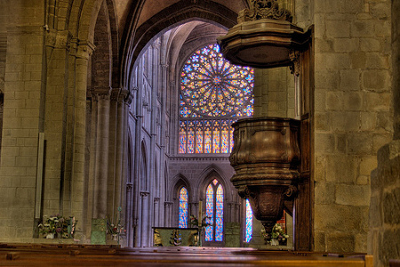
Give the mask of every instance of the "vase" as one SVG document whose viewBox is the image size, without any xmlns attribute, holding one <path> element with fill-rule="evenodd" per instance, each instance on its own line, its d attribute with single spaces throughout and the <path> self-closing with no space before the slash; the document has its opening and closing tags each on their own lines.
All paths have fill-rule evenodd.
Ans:
<svg viewBox="0 0 400 267">
<path fill-rule="evenodd" d="M 271 245 L 274 246 L 278 246 L 279 245 L 279 241 L 276 239 L 271 239 Z"/>
<path fill-rule="evenodd" d="M 49 233 L 46 235 L 46 239 L 54 239 L 54 233 Z"/>
</svg>

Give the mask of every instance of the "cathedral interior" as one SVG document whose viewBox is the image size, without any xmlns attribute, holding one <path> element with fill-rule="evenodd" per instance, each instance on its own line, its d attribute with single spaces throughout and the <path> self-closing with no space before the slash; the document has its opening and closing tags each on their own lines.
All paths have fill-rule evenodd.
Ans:
<svg viewBox="0 0 400 267">
<path fill-rule="evenodd" d="M 0 196 L 0 244 L 51 244 L 116 245 L 128 249 L 166 246 L 253 249 L 267 253 L 280 250 L 330 253 L 361 253 L 373 256 L 373 266 L 388 266 L 389 262 L 400 257 L 400 2 L 395 0 L 138 0 L 66 0 L 16 1 L 0 0 Z M 68 222 L 47 235 L 51 223 Z M 283 231 L 278 244 L 272 232 L 278 228 Z"/>
</svg>

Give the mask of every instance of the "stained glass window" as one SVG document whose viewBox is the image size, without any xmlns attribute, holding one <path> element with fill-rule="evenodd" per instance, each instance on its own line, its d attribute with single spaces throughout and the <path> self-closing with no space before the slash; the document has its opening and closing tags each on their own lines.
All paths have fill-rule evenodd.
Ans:
<svg viewBox="0 0 400 267">
<path fill-rule="evenodd" d="M 208 217 L 207 221 L 210 225 L 205 228 L 205 241 L 219 241 L 217 242 L 223 241 L 223 210 L 224 202 L 223 204 L 224 192 L 222 186 L 216 178 L 207 186 L 206 193 L 206 216 Z"/>
<path fill-rule="evenodd" d="M 179 135 L 179 153 L 230 153 L 233 146 L 232 129 L 230 126 L 234 120 L 243 117 L 252 116 L 254 99 L 253 95 L 254 79 L 254 72 L 252 68 L 232 65 L 228 61 L 224 59 L 217 44 L 210 44 L 194 52 L 188 59 L 182 69 L 180 80 L 179 111 L 180 120 Z M 194 121 L 196 126 L 195 129 L 189 124 Z"/>
<path fill-rule="evenodd" d="M 253 232 L 252 225 L 253 227 L 252 222 L 253 214 L 250 203 L 248 199 L 246 199 L 245 211 L 246 213 L 245 226 L 246 224 L 245 233 L 245 242 L 250 242 L 250 241 L 252 238 L 252 230 Z"/>
<path fill-rule="evenodd" d="M 182 187 L 179 192 L 179 228 L 187 228 L 188 226 L 188 192 L 186 188 L 184 187 Z"/>
</svg>

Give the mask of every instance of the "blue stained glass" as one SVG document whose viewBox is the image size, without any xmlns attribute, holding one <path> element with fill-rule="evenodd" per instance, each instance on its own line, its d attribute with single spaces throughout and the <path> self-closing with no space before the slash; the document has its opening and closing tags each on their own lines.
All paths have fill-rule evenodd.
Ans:
<svg viewBox="0 0 400 267">
<path fill-rule="evenodd" d="M 207 187 L 206 194 L 206 216 L 209 217 L 208 222 L 212 224 L 212 223 L 214 219 L 214 191 L 212 186 L 211 184 Z M 212 241 L 213 239 L 213 225 L 210 225 L 206 227 L 205 232 L 205 240 L 208 241 Z"/>
<path fill-rule="evenodd" d="M 246 200 L 246 219 L 245 238 L 245 242 L 250 242 L 250 241 L 252 237 L 252 230 L 253 232 L 252 225 L 252 219 L 253 215 L 249 200 L 247 198 Z"/>
<path fill-rule="evenodd" d="M 254 72 L 252 68 L 233 65 L 223 57 L 217 44 L 210 44 L 198 50 L 189 57 L 182 69 L 181 76 L 179 111 L 180 121 L 192 118 L 198 118 L 205 121 L 216 118 L 221 119 L 229 119 L 233 117 L 252 116 L 253 109 L 248 108 L 249 105 L 253 106 L 253 96 L 252 89 L 254 85 Z M 198 131 L 186 134 L 186 149 L 185 153 L 229 153 L 231 145 L 229 141 L 230 137 L 226 137 L 221 128 L 217 129 L 213 129 L 210 142 L 205 131 Z M 201 141 L 204 144 L 202 148 L 198 147 Z M 197 137 L 197 133 L 202 134 L 202 137 Z M 229 130 L 229 134 L 233 134 Z"/>
<path fill-rule="evenodd" d="M 223 191 L 222 185 L 219 185 L 217 189 L 216 196 L 216 221 L 215 226 L 216 224 L 215 235 L 215 240 L 218 241 L 222 241 L 223 237 Z"/>
<path fill-rule="evenodd" d="M 188 226 L 188 192 L 186 188 L 184 187 L 182 187 L 179 193 L 179 228 L 187 228 Z"/>
<path fill-rule="evenodd" d="M 208 186 L 206 192 L 206 216 L 210 218 L 206 221 L 212 225 L 206 227 L 205 232 L 205 241 L 223 241 L 223 206 L 224 208 L 223 199 L 224 195 L 222 186 L 215 178 Z"/>
</svg>

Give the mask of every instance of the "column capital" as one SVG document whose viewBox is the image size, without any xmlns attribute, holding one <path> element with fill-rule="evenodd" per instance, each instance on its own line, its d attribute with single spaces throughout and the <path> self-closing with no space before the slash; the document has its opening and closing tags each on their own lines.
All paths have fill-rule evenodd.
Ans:
<svg viewBox="0 0 400 267">
<path fill-rule="evenodd" d="M 99 89 L 97 90 L 93 90 L 92 93 L 92 97 L 95 101 L 102 100 L 110 100 L 110 91 L 103 90 L 99 90 Z"/>
<path fill-rule="evenodd" d="M 77 38 L 71 38 L 69 44 L 69 48 L 70 53 L 78 58 L 82 58 L 89 59 L 89 58 L 92 54 L 94 51 L 96 46 L 91 42 L 87 40 L 80 40 Z"/>
<path fill-rule="evenodd" d="M 150 193 L 150 192 L 145 191 L 141 191 L 140 194 L 141 197 L 146 197 L 151 194 Z"/>
</svg>

